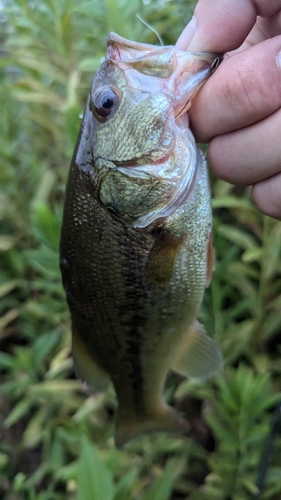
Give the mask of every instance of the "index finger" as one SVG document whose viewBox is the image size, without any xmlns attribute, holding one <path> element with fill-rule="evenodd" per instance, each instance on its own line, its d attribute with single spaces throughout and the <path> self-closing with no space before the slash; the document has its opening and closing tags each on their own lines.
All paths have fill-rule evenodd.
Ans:
<svg viewBox="0 0 281 500">
<path fill-rule="evenodd" d="M 266 17 L 274 15 L 281 7 L 281 0 L 211 0 L 199 0 L 196 6 L 192 22 L 188 25 L 179 38 L 176 46 L 179 50 L 224 52 L 233 50 L 239 47 L 255 24 L 257 16 Z"/>
<path fill-rule="evenodd" d="M 250 125 L 270 115 L 280 108 L 281 102 L 281 88 L 280 84 L 281 72 L 281 35 L 264 41 L 225 60 L 203 87 L 194 100 L 188 113 L 193 132 L 199 142 L 208 142 L 215 136 L 231 132 Z"/>
</svg>

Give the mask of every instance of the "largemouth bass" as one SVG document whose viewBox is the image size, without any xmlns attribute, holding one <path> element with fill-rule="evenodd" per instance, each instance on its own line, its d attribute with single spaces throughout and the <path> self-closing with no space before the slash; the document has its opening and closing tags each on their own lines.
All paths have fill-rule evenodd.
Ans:
<svg viewBox="0 0 281 500">
<path fill-rule="evenodd" d="M 172 46 L 162 47 L 132 42 L 111 33 L 108 39 L 106 57 L 93 79 L 67 183 L 61 239 L 61 271 L 72 319 L 72 347 L 74 360 L 79 376 L 97 390 L 104 390 L 112 380 L 119 403 L 116 427 L 116 445 L 121 446 L 139 434 L 152 431 L 187 432 L 190 425 L 164 401 L 163 392 L 166 376 L 171 368 L 190 377 L 208 377 L 221 368 L 222 360 L 219 348 L 196 320 L 205 288 L 211 278 L 213 261 L 211 202 L 206 163 L 191 133 L 186 112 L 193 97 L 219 64 L 221 56 L 217 54 L 181 52 Z"/>
</svg>

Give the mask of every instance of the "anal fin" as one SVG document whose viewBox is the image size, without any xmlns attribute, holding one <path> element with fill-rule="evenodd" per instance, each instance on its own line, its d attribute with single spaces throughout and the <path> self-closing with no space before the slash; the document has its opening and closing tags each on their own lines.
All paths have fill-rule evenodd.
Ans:
<svg viewBox="0 0 281 500">
<path fill-rule="evenodd" d="M 208 336 L 203 326 L 199 322 L 195 321 L 189 328 L 180 347 L 179 352 L 174 361 L 172 367 L 173 370 L 185 376 L 193 378 L 206 378 L 212 376 L 222 368 L 223 360 L 221 352 L 217 344 L 212 338 Z"/>
<path fill-rule="evenodd" d="M 72 351 L 74 362 L 77 372 L 78 376 L 81 380 L 85 381 L 95 390 L 99 392 L 106 391 L 110 382 L 110 378 L 107 372 L 102 369 L 91 356 L 81 336 L 73 323 L 72 324 Z"/>
</svg>

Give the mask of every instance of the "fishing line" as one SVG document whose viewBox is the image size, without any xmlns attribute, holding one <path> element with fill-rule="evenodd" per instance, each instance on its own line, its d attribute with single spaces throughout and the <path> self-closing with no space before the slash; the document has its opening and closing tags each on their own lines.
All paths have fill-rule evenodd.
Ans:
<svg viewBox="0 0 281 500">
<path fill-rule="evenodd" d="M 161 36 L 152 25 L 151 25 L 146 21 L 138 14 L 136 14 L 136 16 L 139 20 L 140 21 L 149 29 L 156 35 L 159 41 L 161 46 L 164 46 L 164 42 Z"/>
<path fill-rule="evenodd" d="M 258 491 L 253 498 L 253 500 L 261 500 L 261 496 L 265 481 L 266 475 L 268 468 L 270 459 L 272 455 L 274 444 L 275 437 L 279 430 L 281 423 L 281 401 L 277 406 L 275 410 L 271 426 L 260 465 L 260 468 L 256 484 Z"/>
</svg>

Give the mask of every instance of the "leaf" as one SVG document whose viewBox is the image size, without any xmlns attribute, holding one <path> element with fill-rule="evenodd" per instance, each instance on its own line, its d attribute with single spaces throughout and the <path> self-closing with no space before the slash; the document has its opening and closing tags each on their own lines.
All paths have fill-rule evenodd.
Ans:
<svg viewBox="0 0 281 500">
<path fill-rule="evenodd" d="M 139 473 L 139 467 L 134 467 L 130 469 L 120 478 L 120 479 L 116 487 L 116 492 L 114 496 L 114 500 L 130 500 L 131 496 L 130 495 L 130 489 L 132 488 L 133 484 L 136 480 Z"/>
<path fill-rule="evenodd" d="M 83 435 L 82 442 L 81 451 L 77 466 L 77 500 L 113 500 L 114 496 L 114 488 L 112 475 L 107 467 L 100 458 L 97 448 Z"/>
<path fill-rule="evenodd" d="M 9 281 L 8 281 L 0 286 L 0 298 L 3 297 L 8 294 L 15 288 L 19 285 L 23 283 L 23 281 L 18 279 L 14 279 Z"/>
<path fill-rule="evenodd" d="M 242 261 L 246 263 L 257 262 L 259 262 L 262 256 L 262 248 L 250 248 L 250 249 L 245 251 L 242 256 Z"/>
<path fill-rule="evenodd" d="M 81 385 L 79 381 L 73 380 L 49 380 L 44 382 L 32 385 L 30 388 L 30 394 L 34 397 L 43 396 L 41 397 L 47 396 L 60 398 L 64 395 L 69 391 L 70 392 L 79 390 Z"/>
<path fill-rule="evenodd" d="M 79 65 L 79 68 L 81 71 L 85 71 L 93 73 L 93 72 L 97 70 L 101 63 L 103 58 L 104 58 L 104 54 L 103 54 L 99 56 L 101 57 L 95 56 L 97 57 L 92 57 L 86 58 L 81 61 Z"/>
<path fill-rule="evenodd" d="M 6 326 L 17 318 L 19 314 L 19 311 L 16 309 L 10 309 L 9 311 L 0 318 L 0 339 L 3 335 L 4 338 L 6 336 L 5 331 Z"/>
<path fill-rule="evenodd" d="M 43 432 L 42 432 L 44 425 L 44 421 L 48 413 L 47 409 L 43 408 L 42 410 L 35 413 L 30 419 L 26 428 L 23 435 L 23 442 L 24 446 L 32 448 L 38 446 L 43 437 Z"/>
<path fill-rule="evenodd" d="M 257 244 L 254 238 L 248 233 L 247 233 L 241 229 L 230 226 L 223 224 L 221 224 L 218 229 L 219 234 L 223 236 L 227 239 L 233 242 L 243 249 L 252 249 L 257 247 Z"/>
<path fill-rule="evenodd" d="M 246 210 L 255 211 L 255 208 L 251 202 L 247 199 L 240 198 L 236 197 L 229 195 L 231 196 L 226 196 L 216 197 L 212 202 L 212 206 L 214 209 L 221 208 L 236 208 L 242 210 Z"/>
<path fill-rule="evenodd" d="M 14 246 L 17 239 L 16 237 L 8 235 L 4 235 L 0 236 L 0 252 L 5 252 Z"/>
<path fill-rule="evenodd" d="M 56 332 L 52 332 L 51 334 L 47 334 L 43 335 L 37 339 L 33 345 L 33 364 L 36 369 L 40 368 L 40 366 L 44 360 L 44 359 L 50 352 L 54 347 L 58 341 Z"/>
<path fill-rule="evenodd" d="M 3 352 L 0 352 L 0 367 L 2 370 L 5 369 L 12 369 L 14 365 L 14 358 L 13 356 Z"/>
<path fill-rule="evenodd" d="M 34 204 L 33 209 L 32 218 L 34 226 L 34 233 L 39 240 L 52 249 L 56 252 L 58 252 L 61 221 L 57 214 L 51 211 L 47 204 L 38 201 Z"/>
<path fill-rule="evenodd" d="M 172 459 L 170 459 L 162 473 L 156 480 L 154 484 L 148 492 L 143 496 L 142 500 L 169 500 L 172 490 L 174 480 L 175 468 L 175 461 Z"/>
<path fill-rule="evenodd" d="M 9 458 L 8 454 L 1 452 L 0 453 L 0 471 L 3 470 L 4 470 L 5 466 L 7 466 L 9 463 Z"/>
<path fill-rule="evenodd" d="M 13 409 L 9 414 L 4 423 L 7 428 L 11 427 L 14 424 L 25 415 L 29 410 L 32 402 L 31 400 L 26 398 L 19 401 L 19 402 Z"/>
</svg>

